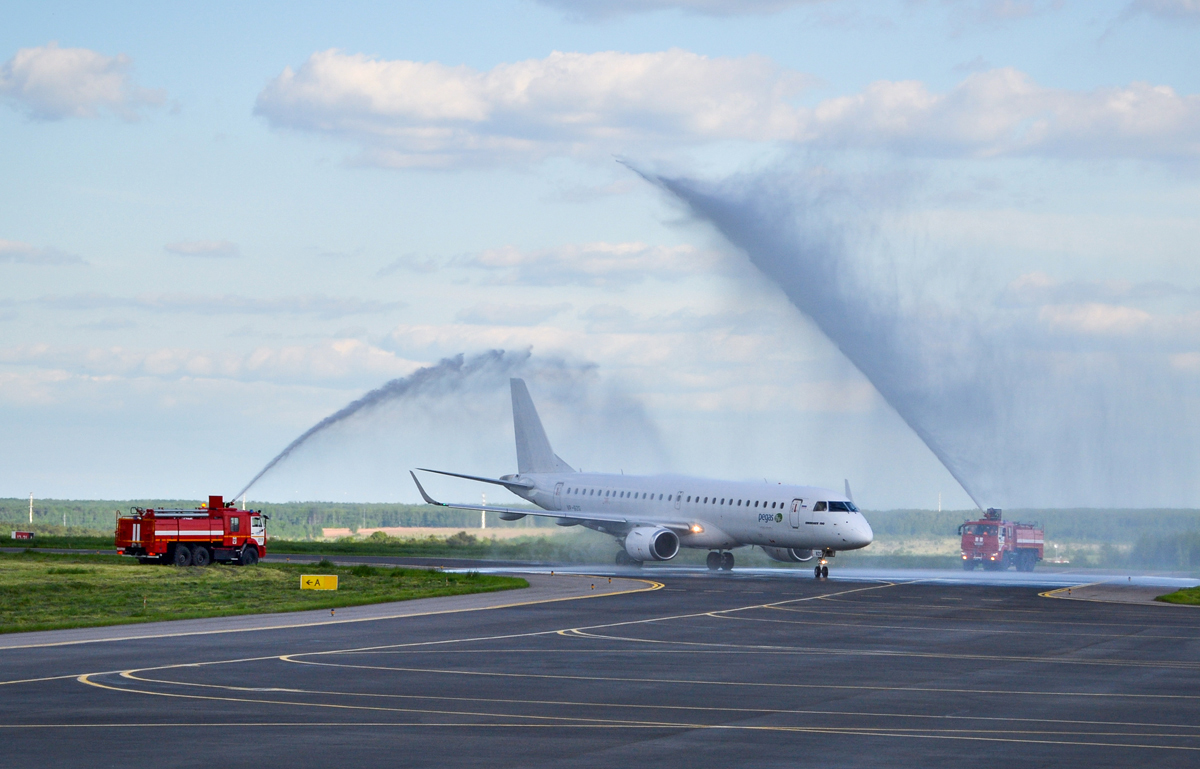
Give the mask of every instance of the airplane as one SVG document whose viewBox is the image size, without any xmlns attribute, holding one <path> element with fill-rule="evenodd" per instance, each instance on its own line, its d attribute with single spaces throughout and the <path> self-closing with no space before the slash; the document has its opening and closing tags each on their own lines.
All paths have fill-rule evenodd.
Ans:
<svg viewBox="0 0 1200 769">
<path fill-rule="evenodd" d="M 707 565 L 710 570 L 733 570 L 733 548 L 758 545 L 773 561 L 799 563 L 819 558 L 813 572 L 816 578 L 828 577 L 828 561 L 837 551 L 864 548 L 873 541 L 873 531 L 853 502 L 848 480 L 843 494 L 817 487 L 717 480 L 668 474 L 641 476 L 576 471 L 553 452 L 524 380 L 510 379 L 518 472 L 493 478 L 422 468 L 416 470 L 502 486 L 541 510 L 443 503 L 430 498 L 413 471 L 409 471 L 425 503 L 447 508 L 498 513 L 501 520 L 514 521 L 529 515 L 554 518 L 559 526 L 579 525 L 613 536 L 621 547 L 616 556 L 617 565 L 640 566 L 646 561 L 670 561 L 683 548 L 708 549 Z"/>
</svg>

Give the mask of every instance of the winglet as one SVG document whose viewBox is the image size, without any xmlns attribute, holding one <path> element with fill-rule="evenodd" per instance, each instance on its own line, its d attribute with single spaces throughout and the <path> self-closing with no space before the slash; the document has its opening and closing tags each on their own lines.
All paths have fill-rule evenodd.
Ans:
<svg viewBox="0 0 1200 769">
<path fill-rule="evenodd" d="M 854 502 L 854 500 L 848 479 L 844 479 L 845 489 L 845 495 L 849 501 Z"/>
<path fill-rule="evenodd" d="M 424 489 L 415 475 L 414 471 L 410 471 L 410 475 L 413 479 L 422 497 L 427 504 L 438 506 L 448 506 L 443 503 L 438 502 L 429 496 Z"/>
</svg>

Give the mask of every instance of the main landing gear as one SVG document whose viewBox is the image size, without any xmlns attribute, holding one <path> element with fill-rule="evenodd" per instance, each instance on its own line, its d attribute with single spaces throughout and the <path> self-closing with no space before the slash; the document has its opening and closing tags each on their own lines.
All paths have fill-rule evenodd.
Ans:
<svg viewBox="0 0 1200 769">
<path fill-rule="evenodd" d="M 626 550 L 623 549 L 618 551 L 615 558 L 615 563 L 620 566 L 642 567 L 643 562 L 630 557 Z"/>
<path fill-rule="evenodd" d="M 710 551 L 707 557 L 706 562 L 707 568 L 713 571 L 720 570 L 731 571 L 734 565 L 734 555 L 730 552 L 724 552 Z"/>
</svg>

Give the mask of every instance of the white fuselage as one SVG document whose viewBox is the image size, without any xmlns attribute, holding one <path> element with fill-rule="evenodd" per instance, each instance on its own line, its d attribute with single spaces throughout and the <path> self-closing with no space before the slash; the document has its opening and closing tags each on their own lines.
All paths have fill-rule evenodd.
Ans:
<svg viewBox="0 0 1200 769">
<path fill-rule="evenodd" d="M 714 480 L 676 475 L 639 476 L 590 473 L 527 473 L 503 478 L 533 482 L 532 489 L 511 488 L 513 492 L 546 511 L 581 512 L 580 519 L 566 519 L 560 525 L 581 525 L 622 537 L 631 525 L 604 521 L 586 520 L 589 512 L 620 516 L 646 523 L 687 521 L 691 528 L 679 533 L 680 547 L 722 549 L 754 544 L 766 547 L 847 550 L 865 547 L 874 540 L 870 525 L 843 494 L 819 487 Z"/>
</svg>

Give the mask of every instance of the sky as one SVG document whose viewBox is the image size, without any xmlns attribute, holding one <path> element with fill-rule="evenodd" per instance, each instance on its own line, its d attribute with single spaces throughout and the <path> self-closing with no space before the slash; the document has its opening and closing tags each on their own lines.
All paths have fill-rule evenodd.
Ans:
<svg viewBox="0 0 1200 769">
<path fill-rule="evenodd" d="M 862 507 L 972 508 L 974 501 L 922 438 L 956 431 L 1017 445 L 996 430 L 1006 419 L 1027 435 L 1017 461 L 988 460 L 1007 482 L 981 485 L 984 504 L 1198 506 L 1195 428 L 1200 425 L 1200 3 L 1197 0 L 521 0 L 465 3 L 23 3 L 0 26 L 0 497 L 198 498 L 239 488 L 313 424 L 392 380 L 464 355 L 504 349 L 514 362 L 472 386 L 362 416 L 359 422 L 279 464 L 250 495 L 263 499 L 410 502 L 418 500 L 406 471 L 416 465 L 489 476 L 515 470 L 505 376 L 524 375 L 557 454 L 586 470 L 688 474 L 840 486 L 848 478 Z M 869 337 L 893 340 L 887 360 L 917 360 L 931 382 L 951 363 L 912 340 L 913 329 L 960 328 L 966 312 L 988 332 L 989 361 L 1012 383 L 1027 372 L 1053 378 L 1055 397 L 1018 413 L 1002 403 L 984 425 L 945 409 L 927 387 L 920 410 L 886 400 Z M 817 313 L 737 233 L 760 232 L 771 202 L 797 200 L 799 187 L 852 193 L 853 201 L 819 222 L 842 268 L 863 276 L 838 305 Z M 1089 455 L 1062 435 L 1093 435 L 1093 427 L 1136 422 L 1114 433 L 1126 446 Z M 680 190 L 725 197 L 752 228 L 723 220 Z M 841 337 L 830 318 L 861 313 L 858 337 Z M 959 394 L 992 379 L 977 354 Z M 1058 432 L 1029 429 L 1076 407 Z M 1173 465 L 1170 473 L 1144 472 L 1130 456 Z M 1039 350 L 1038 364 L 995 350 Z M 1026 377 L 1022 397 L 1036 398 L 1039 380 Z M 466 500 L 473 486 L 436 486 Z M 1044 461 L 1068 450 L 1070 467 Z"/>
</svg>

